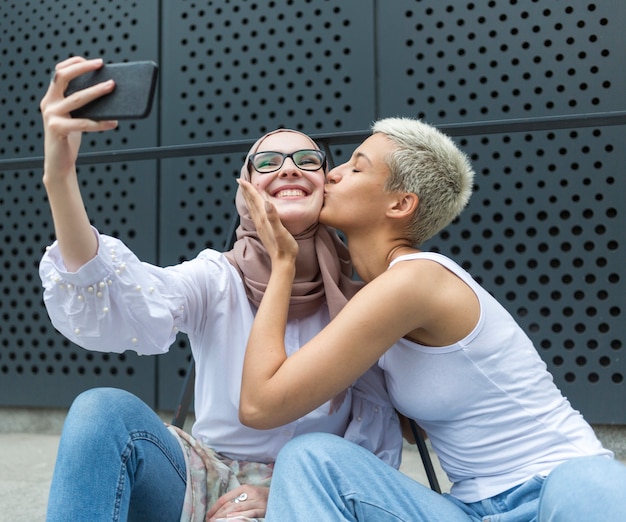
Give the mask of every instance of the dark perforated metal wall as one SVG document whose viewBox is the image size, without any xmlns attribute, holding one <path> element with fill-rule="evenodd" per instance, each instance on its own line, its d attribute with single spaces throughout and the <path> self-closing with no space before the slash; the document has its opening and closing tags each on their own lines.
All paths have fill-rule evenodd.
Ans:
<svg viewBox="0 0 626 522">
<path fill-rule="evenodd" d="M 82 389 L 102 385 L 120 386 L 133 391 L 152 404 L 156 404 L 155 379 L 156 359 L 138 357 L 132 352 L 121 355 L 87 352 L 67 341 L 51 326 L 41 300 L 41 288 L 37 271 L 42 251 L 55 238 L 41 180 L 42 170 L 38 168 L 31 170 L 0 170 L 0 293 L 0 404 L 14 406 L 66 406 Z M 45 92 L 54 63 L 75 54 L 93 57 L 102 56 L 107 61 L 159 58 L 159 16 L 151 2 L 112 2 L 105 0 L 86 2 L 36 1 L 3 1 L 0 6 L 0 156 L 4 159 L 43 155 L 43 142 L 39 102 Z M 124 239 L 146 261 L 156 261 L 157 215 L 157 163 L 153 161 L 81 166 L 79 172 L 87 210 L 95 227 Z M 83 138 L 82 150 L 86 152 L 152 146 L 158 144 L 158 114 L 157 110 L 148 120 L 122 124 L 117 131 L 99 135 L 91 134 Z"/>
<path fill-rule="evenodd" d="M 159 99 L 149 120 L 122 124 L 117 132 L 84 137 L 83 152 L 249 139 L 282 125 L 314 134 L 365 130 L 377 116 L 411 115 L 442 125 L 625 111 L 626 73 L 623 62 L 626 3 L 619 1 L 532 1 L 444 2 L 432 0 L 225 1 L 81 2 L 0 0 L 0 160 L 42 155 L 41 125 L 37 108 L 54 62 L 76 53 L 112 61 L 152 58 L 160 64 Z M 624 127 L 618 125 L 455 136 L 455 140 L 471 155 L 477 171 L 476 192 L 461 218 L 428 245 L 457 259 L 495 295 L 525 327 L 563 390 L 592 422 L 626 422 L 623 312 L 626 296 L 620 261 L 624 258 L 625 222 L 619 199 L 626 192 Z M 79 389 L 102 384 L 118 385 L 139 393 L 155 406 L 172 408 L 186 367 L 188 348 L 184 335 L 163 358 L 90 354 L 68 343 L 50 326 L 42 303 L 36 263 L 53 236 L 39 169 L 0 169 L 0 403 L 4 405 L 66 405 Z M 244 153 L 80 166 L 89 214 L 98 229 L 121 237 L 144 260 L 168 265 L 191 257 L 204 247 L 221 248 L 233 213 L 234 184 Z M 333 148 L 336 161 L 346 160 L 352 145 Z"/>
</svg>

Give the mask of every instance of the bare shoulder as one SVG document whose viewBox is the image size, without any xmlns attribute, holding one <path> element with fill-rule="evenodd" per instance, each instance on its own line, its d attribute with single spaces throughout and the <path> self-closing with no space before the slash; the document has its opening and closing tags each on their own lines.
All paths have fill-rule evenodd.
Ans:
<svg viewBox="0 0 626 522">
<path fill-rule="evenodd" d="M 450 299 L 461 300 L 475 296 L 474 292 L 463 279 L 443 265 L 431 259 L 415 259 L 399 262 L 392 266 L 384 275 L 386 284 L 394 286 L 397 292 L 406 296 L 411 295 L 415 296 L 419 299 L 431 302 L 438 300 L 449 301 Z"/>
<path fill-rule="evenodd" d="M 425 259 L 415 259 L 397 263 L 369 283 L 350 300 L 336 321 L 331 322 L 333 334 L 345 346 L 352 344 L 358 345 L 360 349 L 372 345 L 371 353 L 380 356 L 385 349 L 402 337 L 407 337 L 421 344 L 432 346 L 446 346 L 458 341 L 468 334 L 476 324 L 480 311 L 477 297 L 473 291 L 463 280 L 436 261 Z"/>
<path fill-rule="evenodd" d="M 458 280 L 458 277 L 438 262 L 428 259 L 413 259 L 396 263 L 392 267 L 379 277 L 381 282 L 386 284 L 393 285 L 398 289 L 404 288 L 410 291 L 425 291 L 435 286 L 440 286 L 443 282 Z"/>
<path fill-rule="evenodd" d="M 361 297 L 361 301 L 366 301 L 372 309 L 380 313 L 400 313 L 407 312 L 411 314 L 423 314 L 425 309 L 432 309 L 438 299 L 442 289 L 454 287 L 459 282 L 464 285 L 455 275 L 437 262 L 425 259 L 417 259 L 399 262 L 367 284 L 357 295 Z"/>
<path fill-rule="evenodd" d="M 480 303 L 473 289 L 457 275 L 436 261 L 425 259 L 415 259 L 398 263 L 386 272 L 389 286 L 393 286 L 397 297 L 407 309 L 411 309 L 419 318 L 417 326 L 408 336 L 415 341 L 428 346 L 447 346 L 459 341 L 470 333 L 477 323 L 480 313 Z"/>
</svg>

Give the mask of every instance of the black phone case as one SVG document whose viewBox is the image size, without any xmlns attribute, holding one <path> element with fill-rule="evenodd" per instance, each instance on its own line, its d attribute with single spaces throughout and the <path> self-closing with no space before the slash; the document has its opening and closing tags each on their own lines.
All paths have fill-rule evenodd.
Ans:
<svg viewBox="0 0 626 522">
<path fill-rule="evenodd" d="M 70 82 L 65 93 L 66 96 L 72 93 L 111 79 L 115 81 L 115 89 L 109 94 L 95 100 L 72 112 L 72 117 L 96 120 L 110 120 L 139 119 L 147 117 L 150 112 L 154 95 L 158 70 L 157 64 L 151 61 L 106 64 L 98 70 L 81 75 Z"/>
</svg>

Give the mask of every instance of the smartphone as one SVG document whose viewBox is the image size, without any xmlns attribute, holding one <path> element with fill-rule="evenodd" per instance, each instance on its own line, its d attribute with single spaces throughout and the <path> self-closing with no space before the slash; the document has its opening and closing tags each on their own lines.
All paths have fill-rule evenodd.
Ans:
<svg viewBox="0 0 626 522">
<path fill-rule="evenodd" d="M 72 93 L 111 79 L 115 80 L 115 87 L 113 91 L 71 112 L 72 117 L 96 120 L 117 120 L 146 118 L 150 112 L 156 86 L 158 67 L 154 61 L 137 61 L 135 62 L 113 63 L 103 65 L 100 69 L 86 73 L 70 81 L 65 93 L 66 96 Z"/>
</svg>

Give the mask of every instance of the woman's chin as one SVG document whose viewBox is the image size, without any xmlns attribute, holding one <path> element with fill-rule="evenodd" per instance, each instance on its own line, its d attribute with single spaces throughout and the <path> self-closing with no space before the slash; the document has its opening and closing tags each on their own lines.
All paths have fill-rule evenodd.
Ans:
<svg viewBox="0 0 626 522">
<path fill-rule="evenodd" d="M 303 232 L 318 222 L 318 214 L 311 214 L 307 216 L 303 216 L 301 212 L 292 216 L 288 213 L 280 213 L 281 221 L 287 230 L 293 235 L 297 235 Z"/>
</svg>

